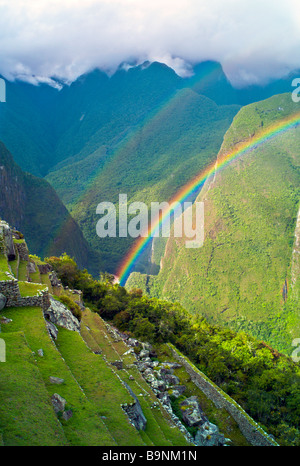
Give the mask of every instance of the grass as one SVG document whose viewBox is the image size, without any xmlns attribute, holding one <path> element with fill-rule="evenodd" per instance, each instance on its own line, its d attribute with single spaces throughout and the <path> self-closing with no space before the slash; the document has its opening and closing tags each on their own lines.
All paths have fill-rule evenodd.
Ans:
<svg viewBox="0 0 300 466">
<path fill-rule="evenodd" d="M 24 243 L 25 245 L 25 239 L 18 239 L 14 238 L 13 241 L 15 244 L 23 244 Z"/>
<path fill-rule="evenodd" d="M 2 326 L 2 331 L 1 335 L 5 340 L 10 337 L 11 332 L 23 332 L 30 349 L 31 358 L 35 358 L 36 369 L 40 373 L 48 394 L 49 399 L 53 393 L 57 392 L 67 400 L 67 405 L 73 410 L 73 417 L 68 421 L 61 421 L 65 437 L 70 445 L 94 446 L 101 445 L 111 446 L 115 445 L 115 441 L 104 424 L 95 406 L 87 397 L 78 384 L 74 376 L 49 337 L 41 309 L 28 307 L 26 309 L 22 308 L 14 308 L 6 309 L 5 316 L 12 319 L 11 323 Z M 20 372 L 20 376 L 22 376 L 22 363 L 20 359 L 20 364 L 15 364 L 15 360 L 11 362 L 11 372 L 16 378 Z M 49 376 L 54 376 L 64 379 L 64 383 L 58 386 L 50 383 Z M 44 353 L 43 357 L 38 356 L 37 351 L 42 348 Z M 30 374 L 27 374 L 29 386 L 32 382 Z M 21 391 L 18 387 L 18 378 L 15 382 L 16 390 Z M 8 425 L 14 424 L 13 419 L 8 424 L 8 420 L 4 423 Z M 31 445 L 30 437 L 25 444 Z M 8 358 L 11 353 L 8 347 Z M 5 382 L 8 377 L 4 377 Z M 47 425 L 43 430 L 47 430 Z M 28 387 L 28 393 L 31 393 Z M 17 430 L 20 428 L 15 426 Z"/>
<path fill-rule="evenodd" d="M 45 446 L 66 445 L 67 443 L 64 432 L 54 413 L 52 406 L 51 406 L 48 393 L 31 351 L 27 344 L 25 334 L 21 331 L 12 333 L 1 333 L 1 337 L 6 341 L 6 363 L 1 363 L 0 380 L 0 431 L 2 435 L 4 445 L 9 446 L 36 446 L 41 445 Z"/>
<path fill-rule="evenodd" d="M 89 399 L 94 403 L 100 415 L 105 417 L 105 423 L 119 445 L 127 446 L 132 445 L 143 445 L 141 438 L 133 426 L 129 423 L 128 419 L 122 409 L 121 404 L 134 402 L 127 390 L 122 385 L 111 369 L 99 355 L 95 355 L 86 345 L 78 333 L 60 329 L 57 341 L 57 346 L 60 352 Z"/>
<path fill-rule="evenodd" d="M 18 275 L 18 280 L 22 281 L 26 281 L 28 279 L 27 270 L 27 261 L 23 260 L 20 260 L 19 264 Z"/>
<path fill-rule="evenodd" d="M 124 369 L 118 371 L 118 375 L 122 380 L 127 383 L 136 395 L 140 394 L 144 395 L 138 397 L 144 413 L 147 418 L 147 425 L 145 433 L 155 445 L 172 445 L 183 446 L 189 444 L 181 433 L 176 429 L 172 428 L 172 423 L 168 413 L 161 409 L 153 408 L 153 403 L 157 402 L 157 398 L 150 389 L 147 383 L 133 364 L 136 360 L 135 356 L 131 353 L 127 354 L 128 348 L 120 338 L 114 336 L 107 330 L 105 322 L 96 314 L 87 309 L 83 312 L 81 333 L 88 345 L 95 350 L 101 350 L 109 362 L 113 362 L 117 360 L 122 360 Z"/>
<path fill-rule="evenodd" d="M 19 287 L 20 293 L 22 297 L 28 297 L 37 296 L 39 292 L 46 289 L 45 285 L 40 284 L 36 283 L 27 282 L 19 281 Z"/>
<path fill-rule="evenodd" d="M 0 254 L 0 280 L 8 280 L 10 279 L 5 272 L 11 273 L 9 268 L 7 258 L 2 254 Z"/>
<path fill-rule="evenodd" d="M 49 275 L 47 274 L 40 274 L 40 277 L 41 283 L 47 286 L 51 294 L 53 291 L 50 279 L 49 280 Z"/>
<path fill-rule="evenodd" d="M 9 262 L 9 264 L 11 268 L 13 274 L 16 279 L 18 278 L 18 269 L 17 265 L 18 263 L 17 259 L 14 260 Z"/>
</svg>

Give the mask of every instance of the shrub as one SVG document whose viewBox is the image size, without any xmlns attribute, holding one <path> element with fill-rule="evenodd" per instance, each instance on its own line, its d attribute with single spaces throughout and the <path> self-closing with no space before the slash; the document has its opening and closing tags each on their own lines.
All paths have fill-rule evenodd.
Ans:
<svg viewBox="0 0 300 466">
<path fill-rule="evenodd" d="M 82 316 L 82 312 L 78 304 L 73 301 L 69 296 L 65 295 L 62 295 L 58 297 L 59 301 L 66 306 L 79 321 L 81 321 Z"/>
</svg>

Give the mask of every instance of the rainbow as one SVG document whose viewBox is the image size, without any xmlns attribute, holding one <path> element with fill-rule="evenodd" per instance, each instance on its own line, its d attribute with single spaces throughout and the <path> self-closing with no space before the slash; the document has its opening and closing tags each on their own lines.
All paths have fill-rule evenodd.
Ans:
<svg viewBox="0 0 300 466">
<path fill-rule="evenodd" d="M 198 191 L 210 177 L 217 173 L 229 164 L 246 153 L 258 147 L 277 136 L 300 124 L 300 113 L 296 113 L 289 117 L 281 120 L 270 126 L 251 138 L 234 147 L 234 149 L 229 152 L 222 154 L 222 151 L 218 156 L 217 161 L 207 167 L 178 191 L 174 197 L 168 202 L 169 206 L 157 221 L 148 228 L 148 234 L 142 236 L 136 241 L 123 260 L 116 274 L 120 285 L 124 286 L 137 261 L 149 244 L 155 233 L 160 227 L 173 208 L 175 203 L 182 203 L 192 194 Z"/>
</svg>

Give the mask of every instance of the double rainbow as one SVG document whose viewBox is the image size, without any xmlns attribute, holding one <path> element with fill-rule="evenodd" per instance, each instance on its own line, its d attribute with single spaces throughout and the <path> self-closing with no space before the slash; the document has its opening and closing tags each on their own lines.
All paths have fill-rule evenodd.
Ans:
<svg viewBox="0 0 300 466">
<path fill-rule="evenodd" d="M 134 244 L 125 257 L 118 270 L 117 277 L 121 286 L 124 286 L 137 261 L 152 239 L 156 231 L 160 228 L 166 217 L 170 214 L 175 203 L 182 203 L 192 194 L 198 191 L 204 184 L 206 180 L 243 155 L 279 135 L 300 124 L 300 112 L 288 117 L 277 122 L 253 137 L 242 143 L 229 152 L 222 155 L 219 154 L 217 161 L 206 168 L 177 192 L 175 196 L 169 202 L 169 206 L 158 220 L 149 227 L 147 236 L 139 238 Z"/>
</svg>

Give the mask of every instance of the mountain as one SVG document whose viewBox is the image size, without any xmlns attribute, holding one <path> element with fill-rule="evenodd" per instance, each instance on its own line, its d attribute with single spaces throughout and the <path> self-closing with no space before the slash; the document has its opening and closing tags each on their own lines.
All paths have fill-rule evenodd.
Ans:
<svg viewBox="0 0 300 466">
<path fill-rule="evenodd" d="M 110 77 L 98 69 L 85 74 L 69 85 L 57 82 L 57 89 L 43 84 L 36 86 L 19 81 L 7 82 L 7 102 L 0 105 L 0 137 L 23 170 L 47 179 L 78 224 L 91 248 L 97 253 L 102 252 L 104 268 L 114 273 L 130 245 L 132 240 L 114 239 L 100 240 L 96 235 L 96 225 L 98 218 L 95 211 L 98 202 L 107 201 L 117 204 L 119 193 L 127 193 L 129 202 L 137 200 L 147 203 L 151 200 L 167 200 L 196 173 L 216 158 L 224 135 L 241 106 L 269 96 L 276 92 L 290 91 L 292 75 L 262 86 L 253 86 L 243 89 L 235 89 L 227 78 L 220 64 L 216 62 L 208 61 L 195 65 L 193 77 L 186 78 L 179 77 L 172 69 L 162 63 L 146 63 L 126 69 L 122 66 Z M 146 269 L 148 257 L 144 256 L 139 270 Z"/>
<path fill-rule="evenodd" d="M 279 350 L 291 354 L 293 350 L 292 341 L 299 336 L 300 329 L 299 310 L 299 263 L 297 253 L 299 246 L 299 232 L 296 226 L 299 222 L 300 174 L 300 126 L 296 124 L 286 132 L 274 131 L 273 137 L 266 137 L 263 143 L 254 146 L 240 157 L 234 159 L 221 170 L 217 170 L 214 177 L 207 182 L 196 200 L 204 200 L 205 216 L 205 238 L 203 247 L 196 249 L 186 249 L 184 239 L 171 237 L 168 241 L 161 264 L 161 269 L 157 277 L 135 273 L 130 276 L 126 286 L 142 288 L 148 294 L 181 303 L 190 313 L 203 315 L 210 321 L 224 324 L 239 331 L 243 330 L 271 344 Z M 270 128 L 299 114 L 300 106 L 292 101 L 290 94 L 283 94 L 243 107 L 235 117 L 225 136 L 218 158 L 233 151 L 242 143 L 255 138 L 262 133 L 267 135 Z"/>
<path fill-rule="evenodd" d="M 90 265 L 92 269 L 94 264 L 98 262 L 99 258 L 93 258 L 89 247 L 76 223 L 60 200 L 54 190 L 47 181 L 24 171 L 15 163 L 12 156 L 1 141 L 0 144 L 0 217 L 8 222 L 28 236 L 30 249 L 34 253 L 42 256 L 59 255 L 65 251 L 76 258 L 79 264 L 83 267 Z"/>
<path fill-rule="evenodd" d="M 213 160 L 220 147 L 224 135 L 239 107 L 235 106 L 218 106 L 211 100 L 189 89 L 183 89 L 176 92 L 168 102 L 158 108 L 122 139 L 110 154 L 108 159 L 98 171 L 78 199 L 79 190 L 77 180 L 81 179 L 85 182 L 85 178 L 87 159 L 49 174 L 47 178 L 55 188 L 60 196 L 67 204 L 73 216 L 77 220 L 89 243 L 96 250 L 101 251 L 105 266 L 109 272 L 114 273 L 120 261 L 132 243 L 133 238 L 99 238 L 96 233 L 96 224 L 100 217 L 96 213 L 96 208 L 99 202 L 106 201 L 113 202 L 118 210 L 118 197 L 121 192 L 127 194 L 129 204 L 135 201 L 143 202 L 150 207 L 150 202 L 169 200 L 175 192 L 200 170 Z M 67 186 L 62 181 L 69 173 L 70 181 Z M 92 166 L 96 166 L 94 157 Z M 71 203 L 66 202 L 70 199 Z"/>
</svg>

